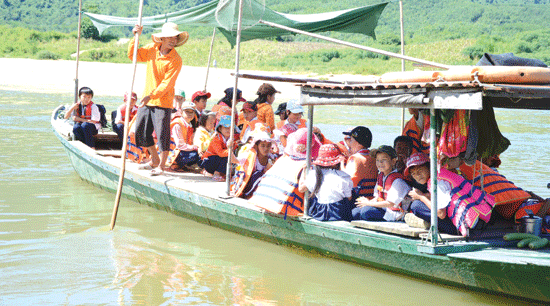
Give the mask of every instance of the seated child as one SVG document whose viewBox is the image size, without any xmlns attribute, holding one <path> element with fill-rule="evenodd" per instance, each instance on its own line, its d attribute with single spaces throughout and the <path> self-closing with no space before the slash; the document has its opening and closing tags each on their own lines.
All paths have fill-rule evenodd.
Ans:
<svg viewBox="0 0 550 306">
<path fill-rule="evenodd" d="M 272 139 L 267 132 L 258 130 L 253 133 L 252 138 L 253 147 L 246 151 L 246 155 L 241 158 L 235 158 L 233 155 L 232 159 L 238 162 L 235 175 L 233 176 L 231 184 L 231 195 L 247 199 L 251 197 L 253 193 L 256 189 L 261 178 L 266 171 L 269 170 L 275 161 L 275 156 L 271 152 Z"/>
<path fill-rule="evenodd" d="M 119 139 L 123 140 L 124 134 L 124 125 L 125 115 L 127 107 L 126 104 L 128 100 L 128 94 L 127 91 L 124 95 L 124 103 L 117 108 L 116 115 L 113 127 L 113 131 L 118 135 Z M 132 92 L 130 103 L 130 109 L 129 122 L 131 122 L 137 112 L 138 108 L 135 104 L 137 101 L 137 94 L 134 92 Z"/>
<path fill-rule="evenodd" d="M 454 169 L 459 166 L 460 157 L 448 158 L 444 156 L 441 162 L 442 166 L 438 171 L 438 186 L 441 179 L 449 184 L 447 188 L 449 191 L 446 198 L 440 200 L 440 188 L 438 188 L 438 207 L 441 207 L 439 201 L 448 205 L 445 211 L 452 224 L 462 236 L 467 236 L 468 230 L 475 228 L 480 219 L 485 222 L 489 222 L 495 202 L 495 197 L 488 193 L 473 185 L 463 177 L 449 170 Z M 449 226 L 441 230 L 446 231 L 453 232 L 453 228 Z M 443 213 L 438 212 L 439 222 L 440 224 Z M 446 194 L 448 192 L 443 189 L 442 193 Z M 442 223 L 446 226 L 446 222 Z"/>
<path fill-rule="evenodd" d="M 207 101 L 211 96 L 212 95 L 208 92 L 196 91 L 192 96 L 192 100 L 191 102 L 195 103 L 196 107 L 196 110 L 200 113 L 201 113 L 206 109 Z"/>
<path fill-rule="evenodd" d="M 170 125 L 171 129 L 171 149 L 167 161 L 167 166 L 174 170 L 180 169 L 187 170 L 191 170 L 188 168 L 199 161 L 198 147 L 193 144 L 193 138 L 194 130 L 191 122 L 196 119 L 195 104 L 192 102 L 183 102 L 181 106 L 181 110 L 176 111 L 173 115 Z"/>
<path fill-rule="evenodd" d="M 431 193 L 425 192 L 413 187 L 409 194 L 413 201 L 410 206 L 410 213 L 405 214 L 405 222 L 412 227 L 418 227 L 428 229 L 431 221 Z M 451 200 L 450 194 L 452 189 L 450 183 L 444 180 L 438 179 L 437 184 L 437 200 L 438 229 L 440 232 L 454 235 L 458 234 L 456 227 L 452 223 L 452 221 L 448 218 L 446 208 Z M 408 158 L 404 175 L 407 176 L 411 175 L 414 181 L 419 185 L 430 184 L 430 165 L 428 155 L 421 153 L 414 153 Z"/>
<path fill-rule="evenodd" d="M 399 136 L 394 139 L 394 148 L 396 151 L 398 158 L 396 165 L 397 170 L 402 173 L 405 169 L 407 160 L 411 155 L 413 150 L 413 139 L 408 136 Z"/>
<path fill-rule="evenodd" d="M 99 109 L 92 101 L 93 95 L 93 91 L 88 87 L 83 87 L 79 89 L 79 96 L 80 100 L 71 106 L 67 111 L 65 115 L 65 120 L 72 116 L 73 122 L 74 120 L 73 132 L 75 139 L 84 143 L 93 149 L 95 149 L 95 140 L 93 136 L 97 134 L 101 126 L 100 122 L 101 116 Z"/>
<path fill-rule="evenodd" d="M 202 159 L 199 163 L 199 166 L 204 169 L 203 174 L 208 175 L 213 174 L 213 180 L 218 181 L 224 181 L 226 173 L 229 151 L 228 147 L 233 145 L 228 143 L 230 135 L 231 119 L 229 115 L 223 115 L 220 119 L 216 127 L 216 131 L 205 153 L 203 154 Z"/>
<path fill-rule="evenodd" d="M 303 112 L 303 107 L 299 104 L 297 100 L 291 100 L 287 103 L 286 108 L 287 120 L 279 121 L 276 126 L 279 130 L 284 124 L 292 124 L 299 128 L 305 128 L 306 126 L 307 120 L 302 118 Z"/>
<path fill-rule="evenodd" d="M 295 125 L 291 124 L 286 124 L 281 127 L 282 128 L 277 129 L 274 131 L 275 143 L 276 144 L 274 152 L 279 155 L 280 155 L 284 154 L 285 148 L 287 144 L 287 139 L 290 134 L 298 130 L 298 129 Z"/>
<path fill-rule="evenodd" d="M 354 206 L 351 200 L 353 183 L 350 176 L 340 169 L 344 159 L 343 155 L 335 144 L 325 144 L 320 147 L 318 156 L 314 161 L 314 171 L 309 172 L 305 181 L 302 174 L 299 185 L 299 191 L 304 192 L 308 189 L 311 193 L 309 199 L 308 216 L 320 221 L 328 221 L 351 220 L 351 212 Z"/>
<path fill-rule="evenodd" d="M 241 110 L 243 114 L 243 126 L 240 135 L 243 143 L 246 143 L 258 125 L 266 125 L 257 118 L 257 113 L 258 109 L 256 103 L 252 102 L 245 102 Z"/>
<path fill-rule="evenodd" d="M 299 178 L 306 164 L 307 152 L 307 129 L 303 128 L 289 135 L 287 144 L 284 155 L 278 158 L 274 165 L 266 172 L 260 181 L 257 189 L 249 200 L 250 203 L 273 213 L 282 214 L 285 216 L 297 216 L 303 214 L 303 200 L 304 194 L 298 190 L 298 186 Z M 320 142 L 316 136 L 312 138 L 311 149 L 311 158 L 317 158 Z"/>
<path fill-rule="evenodd" d="M 372 198 L 378 175 L 378 172 L 375 158 L 370 155 L 370 148 L 372 141 L 372 133 L 366 126 L 358 126 L 348 131 L 342 133 L 345 135 L 350 137 L 348 141 L 349 152 L 350 156 L 348 157 L 344 171 L 351 176 L 353 183 L 353 201 L 360 197 Z"/>
<path fill-rule="evenodd" d="M 173 108 L 176 110 L 181 110 L 181 107 L 182 103 L 186 101 L 186 98 L 185 91 L 181 89 L 176 89 L 175 91 L 173 103 Z"/>
<path fill-rule="evenodd" d="M 198 147 L 198 153 L 201 157 L 206 151 L 210 143 L 213 134 L 215 129 L 216 121 L 216 113 L 208 111 L 203 111 L 199 118 L 199 126 L 195 132 L 193 140 L 193 144 Z"/>
<path fill-rule="evenodd" d="M 277 109 L 274 113 L 274 115 L 278 115 L 280 119 L 280 121 L 285 121 L 288 117 L 286 111 L 286 109 L 287 103 L 285 102 L 280 104 L 279 105 Z"/>
<path fill-rule="evenodd" d="M 397 161 L 397 155 L 394 149 L 390 146 L 383 145 L 369 153 L 376 159 L 376 165 L 379 172 L 374 193 L 374 198 L 359 197 L 356 202 L 357 207 L 352 210 L 353 220 L 380 221 L 400 221 L 404 216 L 404 212 L 400 206 L 401 202 L 411 189 L 404 180 L 402 175 L 394 168 Z"/>
</svg>

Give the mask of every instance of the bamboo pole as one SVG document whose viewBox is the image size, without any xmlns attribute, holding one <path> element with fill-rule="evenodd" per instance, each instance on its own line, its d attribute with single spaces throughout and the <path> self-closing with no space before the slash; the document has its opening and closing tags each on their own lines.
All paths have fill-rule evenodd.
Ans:
<svg viewBox="0 0 550 306">
<path fill-rule="evenodd" d="M 314 106 L 309 104 L 308 109 L 308 115 L 307 136 L 306 147 L 307 145 L 306 152 L 306 166 L 304 174 L 306 178 L 311 167 L 312 144 L 313 140 L 313 118 Z M 306 189 L 304 196 L 304 207 L 303 216 L 308 218 L 309 196 L 309 191 Z"/>
<path fill-rule="evenodd" d="M 214 28 L 213 32 L 212 37 L 209 54 L 207 66 L 206 76 L 205 79 L 204 92 L 207 92 L 207 86 L 209 74 L 209 70 L 210 68 L 212 55 L 214 42 L 216 34 L 216 28 Z"/>
<path fill-rule="evenodd" d="M 431 187 L 429 191 L 431 196 L 431 216 L 430 235 L 431 245 L 435 247 L 438 243 L 438 221 L 437 210 L 438 206 L 437 199 L 437 158 L 436 154 L 437 150 L 436 143 L 436 124 L 435 109 L 431 108 L 430 111 L 430 167 Z"/>
<path fill-rule="evenodd" d="M 399 1 L 400 15 L 400 25 L 401 45 L 401 55 L 405 56 L 404 44 L 405 46 L 404 39 L 404 24 L 403 5 L 403 1 L 401 0 Z M 405 121 L 405 108 L 403 107 L 401 111 L 401 131 L 405 130 L 404 129 Z M 401 60 L 402 71 L 405 71 L 405 61 L 406 60 L 402 59 Z"/>
<path fill-rule="evenodd" d="M 231 172 L 232 166 L 231 159 L 233 147 L 234 136 L 235 118 L 237 99 L 238 89 L 238 83 L 240 52 L 240 47 L 242 24 L 243 4 L 243 0 L 239 0 L 239 10 L 237 30 L 236 45 L 235 73 L 235 78 L 232 102 L 231 122 L 229 143 L 231 143 L 231 147 L 227 146 L 230 152 L 228 156 L 228 160 L 226 170 L 226 193 L 229 198 L 230 194 L 230 190 Z"/>
<path fill-rule="evenodd" d="M 78 103 L 78 91 L 79 81 L 78 77 L 79 73 L 79 56 L 80 52 L 81 32 L 82 8 L 82 0 L 79 0 L 79 8 L 78 29 L 77 43 L 76 62 L 76 73 L 74 81 L 75 83 L 75 88 L 74 103 Z"/>
<path fill-rule="evenodd" d="M 129 127 L 129 122 L 130 108 L 132 96 L 133 89 L 137 67 L 137 53 L 139 45 L 139 32 L 134 35 L 135 42 L 134 44 L 133 59 L 133 72 L 132 79 L 129 92 L 128 93 L 128 101 L 126 101 L 126 109 L 124 121 L 124 129 L 123 144 L 121 152 L 122 157 L 121 162 L 120 172 L 116 196 L 110 225 L 110 229 L 113 230 L 115 225 L 121 196 L 124 177 L 126 161 L 127 142 Z M 143 4 L 144 0 L 140 0 L 139 8 L 138 13 L 138 25 L 141 26 L 142 24 L 142 20 Z"/>
<path fill-rule="evenodd" d="M 434 67 L 446 69 L 450 69 L 452 66 L 439 63 L 428 61 L 407 56 L 374 48 L 364 46 L 329 37 L 300 30 L 288 27 L 274 23 L 262 20 L 258 21 L 260 23 L 288 31 L 324 40 L 359 49 L 368 51 L 376 53 L 406 60 Z"/>
</svg>

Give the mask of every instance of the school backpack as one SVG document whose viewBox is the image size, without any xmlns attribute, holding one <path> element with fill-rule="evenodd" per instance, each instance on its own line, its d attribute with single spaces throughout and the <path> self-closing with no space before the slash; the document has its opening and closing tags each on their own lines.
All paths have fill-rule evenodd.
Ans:
<svg viewBox="0 0 550 306">
<path fill-rule="evenodd" d="M 97 104 L 95 105 L 98 107 L 100 114 L 100 121 L 101 125 L 103 128 L 107 127 L 107 123 L 108 123 L 106 116 L 106 110 L 104 106 L 105 105 Z"/>
</svg>

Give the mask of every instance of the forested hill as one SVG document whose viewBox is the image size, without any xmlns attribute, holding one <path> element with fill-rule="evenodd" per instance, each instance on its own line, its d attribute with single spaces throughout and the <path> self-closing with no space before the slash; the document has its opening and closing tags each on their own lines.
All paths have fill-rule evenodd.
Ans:
<svg viewBox="0 0 550 306">
<path fill-rule="evenodd" d="M 475 38 L 481 35 L 500 36 L 508 36 L 527 31 L 542 31 L 550 17 L 550 0 L 404 0 L 405 29 L 408 40 L 416 42 L 463 38 Z M 30 28 L 42 31 L 54 30 L 64 32 L 76 31 L 77 23 L 78 0 L 0 0 L 0 24 Z M 350 8 L 370 4 L 380 3 L 380 0 L 340 0 L 336 1 L 316 0 L 266 0 L 266 5 L 274 10 L 286 13 L 316 13 Z M 139 0 L 83 0 L 84 11 L 120 16 L 136 16 Z M 201 0 L 145 0 L 144 9 L 145 16 L 165 13 L 191 7 L 207 1 Z M 377 35 L 399 37 L 399 5 L 397 0 L 388 5 L 380 20 Z M 124 32 L 116 31 L 111 34 L 119 36 Z"/>
</svg>

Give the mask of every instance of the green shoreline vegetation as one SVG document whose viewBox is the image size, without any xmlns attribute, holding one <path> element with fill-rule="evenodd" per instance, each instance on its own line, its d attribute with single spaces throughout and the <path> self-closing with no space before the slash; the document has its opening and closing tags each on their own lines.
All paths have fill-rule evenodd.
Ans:
<svg viewBox="0 0 550 306">
<path fill-rule="evenodd" d="M 541 26 L 550 18 L 550 0 L 404 0 L 405 30 L 405 55 L 451 65 L 474 65 L 485 52 L 495 54 L 511 52 L 520 57 L 537 58 L 550 65 L 550 29 Z M 401 60 L 370 52 L 341 46 L 301 35 L 278 37 L 271 40 L 256 40 L 242 43 L 240 68 L 247 70 L 278 71 L 301 74 L 348 74 L 379 75 L 389 71 L 401 71 Z M 52 0 L 46 8 L 38 0 L 5 0 L 0 6 L 0 57 L 11 58 L 56 59 L 75 60 L 72 56 L 76 51 L 76 37 L 77 7 L 60 0 Z M 88 18 L 84 16 L 82 24 L 81 60 L 120 63 L 129 63 L 126 53 L 127 43 L 124 39 L 131 35 L 131 28 L 110 28 L 100 36 Z M 376 40 L 360 34 L 330 33 L 326 35 L 354 43 L 400 54 L 399 19 L 399 6 L 395 1 L 387 6 L 379 21 Z M 287 13 L 306 14 L 338 10 L 382 2 L 379 0 L 344 0 L 318 6 L 316 0 L 302 1 L 267 0 L 265 5 L 274 10 Z M 191 37 L 188 43 L 178 49 L 185 65 L 203 67 L 207 65 L 212 29 L 203 27 L 192 27 L 184 29 L 189 31 Z M 131 1 L 85 0 L 84 11 L 122 16 L 129 16 L 137 4 Z M 218 68 L 234 69 L 235 52 L 222 35 L 218 33 L 214 45 L 213 56 Z M 197 5 L 189 0 L 160 0 L 144 6 L 144 15 L 149 16 Z M 406 61 L 406 70 L 421 69 L 426 70 L 434 68 L 418 66 Z M 142 44 L 149 43 L 151 30 L 145 29 Z"/>
</svg>

